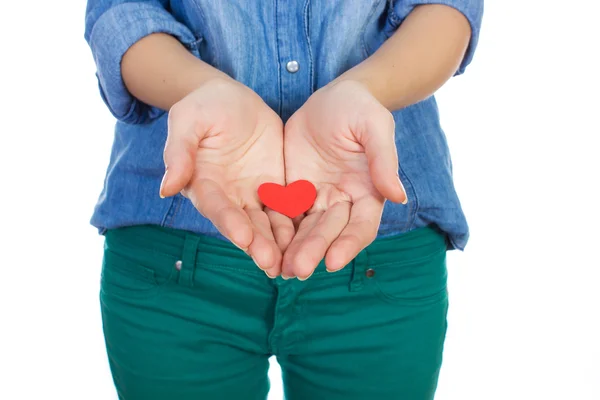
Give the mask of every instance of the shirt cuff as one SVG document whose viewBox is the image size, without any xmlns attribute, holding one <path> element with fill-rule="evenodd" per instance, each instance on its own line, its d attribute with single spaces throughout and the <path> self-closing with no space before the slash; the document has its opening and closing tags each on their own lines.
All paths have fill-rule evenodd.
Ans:
<svg viewBox="0 0 600 400">
<path fill-rule="evenodd" d="M 115 118 L 126 123 L 145 123 L 163 114 L 164 110 L 148 105 L 138 100 L 129 93 L 123 81 L 121 71 L 121 61 L 124 54 L 132 45 L 146 36 L 155 33 L 164 33 L 172 35 L 182 42 L 195 56 L 199 58 L 198 47 L 199 41 L 194 35 L 189 28 L 179 22 L 167 11 L 154 5 L 146 3 L 133 2 L 119 4 L 109 9 L 100 16 L 93 26 L 88 40 L 97 68 L 97 77 L 102 98 Z"/>
<path fill-rule="evenodd" d="M 390 14 L 391 23 L 397 28 L 400 24 L 416 6 L 430 4 L 437 4 L 446 5 L 455 9 L 462 13 L 467 19 L 471 27 L 471 38 L 465 55 L 455 75 L 459 75 L 463 73 L 472 60 L 478 43 L 484 8 L 484 0 L 406 0 L 402 1 L 395 1 Z"/>
</svg>

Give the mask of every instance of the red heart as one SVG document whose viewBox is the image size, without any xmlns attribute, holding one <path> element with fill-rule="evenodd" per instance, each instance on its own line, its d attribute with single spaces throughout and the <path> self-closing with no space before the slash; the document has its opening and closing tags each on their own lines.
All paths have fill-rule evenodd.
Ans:
<svg viewBox="0 0 600 400">
<path fill-rule="evenodd" d="M 274 210 L 291 218 L 297 217 L 311 208 L 316 198 L 317 192 L 315 187 L 311 182 L 304 180 L 300 180 L 292 183 L 284 187 L 284 186 L 274 183 L 265 183 L 259 186 L 258 191 L 258 195 L 264 205 Z"/>
</svg>

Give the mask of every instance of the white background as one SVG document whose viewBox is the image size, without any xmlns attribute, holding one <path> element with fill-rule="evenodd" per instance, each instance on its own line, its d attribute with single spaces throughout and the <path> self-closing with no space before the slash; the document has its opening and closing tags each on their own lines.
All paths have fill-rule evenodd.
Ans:
<svg viewBox="0 0 600 400">
<path fill-rule="evenodd" d="M 553 399 L 600 400 L 600 260 L 599 207 L 600 161 L 599 94 L 600 52 L 599 9 L 597 1 L 487 0 L 484 24 L 477 56 L 465 75 L 452 80 L 437 95 L 453 157 L 456 184 L 473 233 L 466 252 L 449 255 L 451 306 L 444 364 L 437 400 Z M 92 57 L 83 38 L 85 1 L 30 1 L 7 1 L 0 12 L 0 144 L 0 250 L 0 399 L 115 399 L 103 345 L 98 299 L 102 238 L 87 224 L 102 184 L 112 141 L 113 120 L 99 97 Z M 272 399 L 280 399 L 279 371 L 272 367 Z"/>
</svg>

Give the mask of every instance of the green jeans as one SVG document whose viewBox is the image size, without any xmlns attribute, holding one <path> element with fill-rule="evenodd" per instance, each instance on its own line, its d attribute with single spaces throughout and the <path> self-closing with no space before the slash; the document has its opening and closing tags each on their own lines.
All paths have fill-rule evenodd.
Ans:
<svg viewBox="0 0 600 400">
<path fill-rule="evenodd" d="M 433 398 L 442 361 L 448 303 L 446 284 L 446 237 L 433 228 L 423 228 L 392 238 L 377 239 L 340 272 L 329 273 L 322 262 L 308 281 L 269 279 L 246 254 L 227 242 L 182 231 L 152 226 L 139 226 L 106 231 L 100 300 L 107 353 L 114 381 L 120 399 L 131 400 L 265 400 L 269 389 L 268 369 L 270 356 L 275 355 L 281 367 L 286 400 L 424 400 Z"/>
</svg>

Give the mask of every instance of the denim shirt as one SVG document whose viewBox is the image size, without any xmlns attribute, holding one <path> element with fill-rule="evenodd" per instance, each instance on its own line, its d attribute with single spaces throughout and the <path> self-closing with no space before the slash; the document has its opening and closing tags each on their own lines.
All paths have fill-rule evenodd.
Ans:
<svg viewBox="0 0 600 400">
<path fill-rule="evenodd" d="M 89 0 L 87 6 L 85 36 L 96 62 L 100 94 L 116 120 L 114 142 L 103 188 L 90 222 L 103 234 L 106 229 L 141 224 L 156 224 L 222 238 L 212 223 L 201 215 L 183 195 L 163 199 L 159 198 L 159 187 L 164 171 L 162 156 L 167 134 L 167 112 L 139 101 L 128 92 L 122 79 L 120 65 L 123 54 L 137 41 L 151 33 L 164 32 L 176 37 L 192 54 L 254 90 L 285 122 L 314 92 L 371 55 L 393 34 L 414 7 L 423 4 L 445 4 L 463 13 L 471 24 L 472 35 L 467 52 L 456 74 L 462 74 L 470 62 L 477 44 L 483 11 L 483 0 L 274 0 L 268 1 L 219 0 Z M 453 184 L 451 160 L 434 97 L 392 113 L 396 123 L 395 139 L 399 158 L 399 174 L 407 192 L 408 205 L 386 202 L 377 237 L 400 234 L 423 226 L 434 224 L 448 235 L 450 248 L 463 250 L 469 235 L 468 226 Z"/>
</svg>

